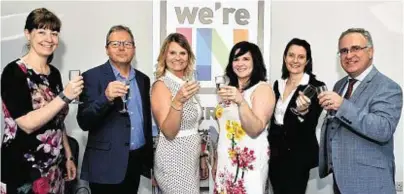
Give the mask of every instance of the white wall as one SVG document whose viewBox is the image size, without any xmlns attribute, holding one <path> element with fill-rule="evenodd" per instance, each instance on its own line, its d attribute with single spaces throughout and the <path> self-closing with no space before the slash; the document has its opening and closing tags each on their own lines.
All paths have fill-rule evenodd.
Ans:
<svg viewBox="0 0 404 194">
<path fill-rule="evenodd" d="M 337 41 L 341 32 L 350 27 L 365 27 L 372 33 L 375 47 L 375 63 L 376 67 L 403 87 L 403 4 L 399 1 L 378 2 L 352 1 L 337 2 L 325 1 L 296 1 L 286 2 L 277 0 L 271 2 L 271 26 L 269 32 L 271 32 L 270 42 L 270 77 L 272 81 L 280 77 L 282 53 L 288 41 L 294 37 L 306 39 L 312 46 L 314 65 L 314 71 L 320 80 L 324 81 L 330 89 L 339 78 L 345 75 L 337 60 Z M 3 66 L 23 54 L 23 46 L 26 40 L 22 35 L 25 20 L 28 13 L 33 9 L 39 7 L 46 7 L 55 12 L 62 19 L 61 44 L 57 51 L 53 64 L 60 68 L 65 84 L 68 80 L 68 69 L 75 69 L 86 70 L 107 61 L 104 48 L 106 33 L 111 26 L 117 24 L 124 24 L 131 28 L 135 36 L 137 47 L 137 68 L 151 76 L 154 62 L 152 45 L 153 35 L 153 25 L 160 25 L 152 23 L 152 1 L 142 1 L 108 2 L 101 1 L 89 2 L 68 2 L 64 1 L 56 2 L 7 2 L 1 1 L 1 65 Z M 78 105 L 70 105 L 70 112 L 66 122 L 69 134 L 79 140 L 81 146 L 80 161 L 82 156 L 86 142 L 86 134 L 79 129 L 75 118 Z M 401 120 L 395 135 L 395 150 L 397 169 L 396 180 L 403 181 L 403 124 Z M 329 194 L 332 190 L 330 178 L 319 180 L 316 168 L 311 175 L 307 193 L 314 194 Z M 144 180 L 140 193 L 149 193 L 149 183 Z"/>
<path fill-rule="evenodd" d="M 373 39 L 375 52 L 374 63 L 378 70 L 387 75 L 403 87 L 403 7 L 401 1 L 381 1 L 377 2 L 361 1 L 282 1 L 278 0 L 271 3 L 271 34 L 270 57 L 270 75 L 271 81 L 280 78 L 283 52 L 288 41 L 295 37 L 305 39 L 311 44 L 313 60 L 313 69 L 319 80 L 323 81 L 327 84 L 328 88 L 332 88 L 336 81 L 346 75 L 341 67 L 336 53 L 338 41 L 341 32 L 351 27 L 363 27 L 370 31 Z M 403 120 L 402 118 L 395 134 L 396 181 L 403 181 L 403 166 L 404 162 L 403 157 Z M 332 178 L 319 179 L 317 168 L 312 170 L 308 187 L 307 193 L 314 194 L 327 194 L 332 192 Z M 322 123 L 318 124 L 318 132 Z"/>
</svg>

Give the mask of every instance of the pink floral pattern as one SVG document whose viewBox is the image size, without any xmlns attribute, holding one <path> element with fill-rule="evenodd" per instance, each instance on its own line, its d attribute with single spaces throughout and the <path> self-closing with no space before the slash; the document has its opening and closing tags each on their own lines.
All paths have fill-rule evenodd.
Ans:
<svg viewBox="0 0 404 194">
<path fill-rule="evenodd" d="M 234 174 L 233 174 L 226 169 L 225 170 L 225 171 L 219 173 L 219 180 L 216 182 L 214 190 L 214 194 L 247 194 L 244 184 L 244 180 L 243 178 L 235 180 L 234 182 L 235 178 Z"/>
<path fill-rule="evenodd" d="M 42 143 L 37 147 L 37 151 L 40 151 L 38 150 L 43 149 L 44 153 L 50 153 L 54 156 L 58 156 L 60 152 L 61 149 L 63 148 L 62 143 L 62 131 L 60 130 L 46 130 L 45 133 L 37 135 L 37 139 L 41 141 Z"/>
<path fill-rule="evenodd" d="M 230 172 L 226 169 L 223 171 L 219 171 L 219 177 L 215 185 L 215 193 L 221 194 L 222 193 L 241 194 L 245 194 L 246 190 L 244 184 L 244 173 L 249 170 L 254 170 L 254 166 L 253 164 L 256 159 L 254 151 L 246 147 L 240 148 L 239 142 L 242 141 L 246 134 L 244 130 L 241 126 L 241 122 L 235 121 L 227 120 L 225 126 L 226 132 L 226 136 L 231 142 L 228 149 L 228 156 L 231 162 L 231 166 L 235 167 L 235 172 Z"/>
<path fill-rule="evenodd" d="M 59 166 L 63 158 L 63 146 L 62 142 L 63 132 L 65 130 L 64 119 L 68 112 L 68 106 L 65 106 L 56 116 L 43 127 L 34 132 L 33 140 L 32 138 L 31 143 L 35 142 L 36 147 L 24 151 L 24 153 L 13 153 L 16 154 L 22 154 L 26 161 L 24 162 L 32 167 L 31 172 L 24 172 L 27 173 L 40 172 L 38 173 L 34 173 L 37 178 L 24 184 L 17 189 L 18 193 L 29 194 L 46 194 L 50 193 L 55 194 L 62 194 L 64 190 L 64 181 L 61 169 Z M 27 65 L 21 60 L 16 62 L 20 70 L 27 75 L 26 79 L 31 95 L 32 102 L 31 100 L 33 110 L 41 108 L 45 106 L 56 97 L 56 94 L 63 88 L 58 83 L 56 87 L 52 89 L 48 79 L 48 76 L 35 73 L 32 68 Z M 5 149 L 10 146 L 20 146 L 18 145 L 13 145 L 13 141 L 16 137 L 17 131 L 20 130 L 3 101 L 2 105 L 5 119 L 5 132 L 2 145 Z"/>
<path fill-rule="evenodd" d="M 11 140 L 15 138 L 17 130 L 17 126 L 16 122 L 12 119 L 10 114 L 7 108 L 4 103 L 2 103 L 2 107 L 4 114 L 5 129 L 4 134 L 3 143 L 7 143 Z"/>
</svg>

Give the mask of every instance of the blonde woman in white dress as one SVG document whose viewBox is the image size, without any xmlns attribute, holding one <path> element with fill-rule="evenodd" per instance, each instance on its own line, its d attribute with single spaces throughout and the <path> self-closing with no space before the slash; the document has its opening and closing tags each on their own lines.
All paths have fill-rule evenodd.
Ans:
<svg viewBox="0 0 404 194">
<path fill-rule="evenodd" d="M 219 89 L 218 94 L 223 102 L 216 107 L 216 115 L 220 128 L 217 152 L 217 157 L 212 169 L 212 173 L 215 178 L 215 193 L 238 194 L 264 194 L 267 181 L 269 156 L 269 144 L 267 140 L 267 125 L 272 115 L 275 103 L 275 97 L 272 88 L 266 81 L 266 70 L 261 53 L 257 45 L 247 42 L 239 42 L 232 48 L 225 74 L 230 79 L 229 86 L 224 86 Z"/>
<path fill-rule="evenodd" d="M 196 194 L 200 193 L 200 165 L 201 143 L 201 138 L 198 132 L 198 127 L 202 114 L 202 110 L 195 96 L 201 86 L 192 78 L 195 57 L 187 40 L 182 34 L 174 33 L 167 37 L 162 46 L 158 60 L 158 66 L 156 72 L 157 81 L 153 84 L 151 94 L 151 101 L 152 111 L 160 130 L 155 156 L 154 166 L 155 180 L 163 194 Z M 202 170 L 202 177 L 205 177 L 207 173 L 207 167 Z M 206 160 L 201 160 L 202 163 Z M 201 165 L 206 167 L 206 164 Z"/>
</svg>

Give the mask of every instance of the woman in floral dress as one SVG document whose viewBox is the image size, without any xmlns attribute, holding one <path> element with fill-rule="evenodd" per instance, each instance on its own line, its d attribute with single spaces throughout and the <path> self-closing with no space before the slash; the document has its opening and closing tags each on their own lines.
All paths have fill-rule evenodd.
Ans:
<svg viewBox="0 0 404 194">
<path fill-rule="evenodd" d="M 50 193 L 55 194 L 64 193 L 64 180 L 73 180 L 76 175 L 76 169 L 68 143 L 65 129 L 64 120 L 68 110 L 67 104 L 81 93 L 83 86 L 83 82 L 80 76 L 69 82 L 63 91 L 61 76 L 57 68 L 49 64 L 53 57 L 53 53 L 58 45 L 58 36 L 61 24 L 60 20 L 51 12 L 44 8 L 39 8 L 31 12 L 27 18 L 24 32 L 28 42 L 29 51 L 26 55 L 9 63 L 4 69 L 1 78 L 1 93 L 5 124 L 5 130 L 1 147 L 1 181 L 6 184 L 7 194 L 24 194 L 31 193 L 46 194 Z M 61 164 L 66 160 L 65 167 Z M 67 177 L 62 176 L 65 172 Z"/>
<path fill-rule="evenodd" d="M 257 45 L 247 42 L 239 42 L 232 48 L 226 70 L 226 74 L 229 78 L 230 82 L 228 86 L 224 86 L 219 89 L 218 94 L 222 101 L 217 107 L 216 112 L 216 116 L 218 119 L 220 130 L 217 152 L 217 157 L 212 169 L 212 173 L 215 178 L 215 193 L 240 194 L 264 194 L 267 180 L 269 153 L 267 137 L 268 132 L 265 130 L 272 115 L 275 102 L 274 94 L 270 85 L 266 82 L 266 71 L 261 52 Z"/>
</svg>

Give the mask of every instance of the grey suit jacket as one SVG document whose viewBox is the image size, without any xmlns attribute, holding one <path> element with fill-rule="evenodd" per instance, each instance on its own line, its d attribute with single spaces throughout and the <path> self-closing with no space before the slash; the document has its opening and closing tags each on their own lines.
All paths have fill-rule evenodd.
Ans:
<svg viewBox="0 0 404 194">
<path fill-rule="evenodd" d="M 333 170 L 336 181 L 341 193 L 346 194 L 396 194 L 394 183 L 395 165 L 393 149 L 394 147 L 393 136 L 401 114 L 402 106 L 402 91 L 399 85 L 381 73 L 374 66 L 371 71 L 358 86 L 349 100 L 344 99 L 334 118 L 325 120 L 321 132 L 319 159 L 319 173 L 322 178 L 326 177 L 329 173 L 327 161 L 327 146 L 330 145 Z M 341 95 L 348 80 L 348 76 L 337 82 L 333 90 Z"/>
</svg>

